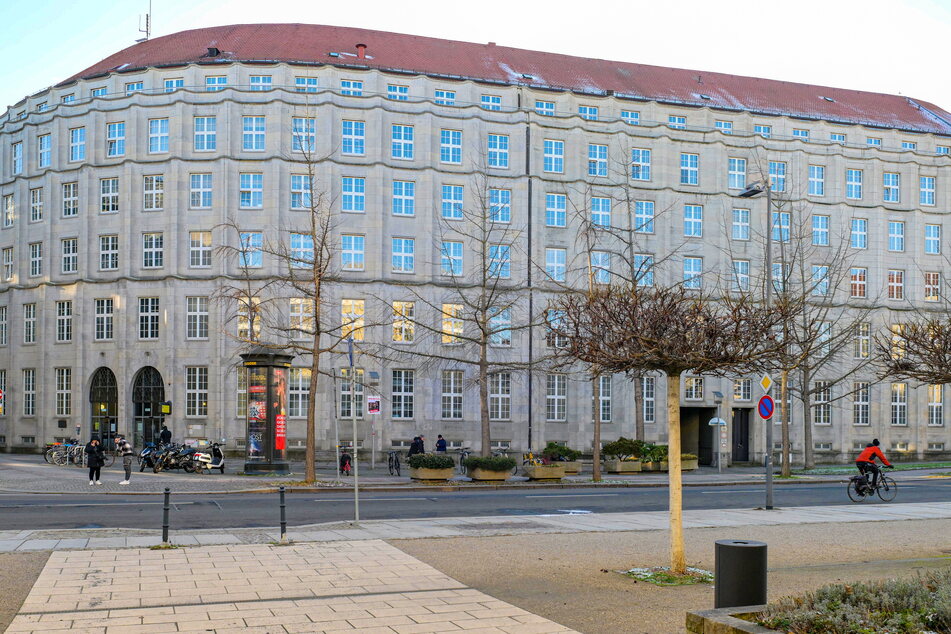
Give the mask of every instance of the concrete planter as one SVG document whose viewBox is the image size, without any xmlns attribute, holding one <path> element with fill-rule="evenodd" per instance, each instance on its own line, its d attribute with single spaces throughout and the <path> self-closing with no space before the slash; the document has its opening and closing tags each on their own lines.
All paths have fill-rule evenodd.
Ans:
<svg viewBox="0 0 951 634">
<path fill-rule="evenodd" d="M 623 473 L 633 473 L 642 471 L 642 465 L 641 461 L 606 460 L 604 463 L 605 469 L 608 473 L 622 474 Z"/>
<path fill-rule="evenodd" d="M 666 460 L 659 462 L 659 471 L 664 472 L 670 471 L 669 470 L 669 462 Z"/>
<path fill-rule="evenodd" d="M 682 460 L 681 465 L 682 472 L 683 471 L 696 470 L 699 466 L 697 458 L 692 460 Z"/>
<path fill-rule="evenodd" d="M 454 475 L 454 468 L 439 469 L 419 468 L 410 468 L 410 476 L 412 480 L 433 481 L 444 481 L 448 480 Z"/>
<path fill-rule="evenodd" d="M 498 471 L 492 471 L 478 468 L 468 470 L 468 474 L 471 479 L 477 481 L 506 481 L 512 474 L 512 470 Z"/>
<path fill-rule="evenodd" d="M 582 466 L 581 461 L 564 461 L 559 463 L 564 466 L 566 474 L 577 474 L 581 472 Z"/>
<path fill-rule="evenodd" d="M 555 464 L 541 465 L 528 465 L 524 467 L 524 472 L 530 480 L 559 480 L 565 476 L 566 472 L 565 467 L 560 463 Z"/>
<path fill-rule="evenodd" d="M 659 462 L 642 462 L 642 471 L 649 472 L 658 472 L 666 469 L 666 462 L 663 463 Z"/>
<path fill-rule="evenodd" d="M 740 618 L 763 611 L 766 606 L 760 605 L 717 609 L 686 613 L 686 628 L 688 632 L 698 634 L 706 634 L 714 632 L 718 634 L 766 634 L 776 631 Z"/>
</svg>

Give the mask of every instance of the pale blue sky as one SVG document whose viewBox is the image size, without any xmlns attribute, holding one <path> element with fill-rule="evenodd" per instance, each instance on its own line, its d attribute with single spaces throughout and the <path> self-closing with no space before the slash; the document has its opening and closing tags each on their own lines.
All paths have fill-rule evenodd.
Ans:
<svg viewBox="0 0 951 634">
<path fill-rule="evenodd" d="M 502 45 L 593 57 L 762 77 L 914 96 L 951 110 L 951 82 L 947 78 L 947 45 L 951 38 L 951 0 L 801 0 L 795 3 L 772 0 L 603 0 L 597 3 L 574 0 L 477 0 L 474 11 L 459 10 L 464 3 L 427 0 L 336 2 L 329 0 L 153 0 L 153 37 L 202 26 L 256 22 L 299 22 L 361 27 L 477 42 L 494 41 Z M 148 9 L 147 0 L 0 0 L 0 22 L 5 37 L 0 38 L 0 58 L 5 63 L 0 87 L 0 110 L 70 75 L 135 42 L 139 17 Z"/>
</svg>

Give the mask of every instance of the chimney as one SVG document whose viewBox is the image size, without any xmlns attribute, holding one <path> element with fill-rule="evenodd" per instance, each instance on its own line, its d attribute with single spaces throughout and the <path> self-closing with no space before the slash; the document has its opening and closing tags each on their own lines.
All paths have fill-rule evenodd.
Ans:
<svg viewBox="0 0 951 634">
<path fill-rule="evenodd" d="M 366 53 L 367 45 L 365 44 L 360 43 L 356 44 L 357 54 L 357 59 L 366 59 Z"/>
</svg>

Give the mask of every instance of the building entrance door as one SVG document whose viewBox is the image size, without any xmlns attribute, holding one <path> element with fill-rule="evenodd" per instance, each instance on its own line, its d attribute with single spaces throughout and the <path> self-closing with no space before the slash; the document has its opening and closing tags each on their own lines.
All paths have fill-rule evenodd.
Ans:
<svg viewBox="0 0 951 634">
<path fill-rule="evenodd" d="M 140 369 L 133 380 L 132 391 L 133 419 L 133 442 L 135 447 L 141 448 L 146 443 L 158 441 L 161 426 L 163 419 L 160 415 L 160 403 L 165 401 L 165 395 L 163 379 L 159 371 L 153 367 L 147 366 Z"/>
<path fill-rule="evenodd" d="M 117 433 L 118 393 L 116 378 L 112 370 L 106 367 L 100 367 L 94 373 L 91 380 L 89 399 L 91 407 L 91 436 L 99 438 L 105 447 L 112 448 L 112 440 Z"/>
<path fill-rule="evenodd" d="M 750 438 L 750 414 L 751 410 L 746 408 L 734 408 L 732 411 L 733 416 L 732 425 L 732 460 L 734 463 L 745 462 L 749 462 L 750 458 L 749 454 Z"/>
</svg>

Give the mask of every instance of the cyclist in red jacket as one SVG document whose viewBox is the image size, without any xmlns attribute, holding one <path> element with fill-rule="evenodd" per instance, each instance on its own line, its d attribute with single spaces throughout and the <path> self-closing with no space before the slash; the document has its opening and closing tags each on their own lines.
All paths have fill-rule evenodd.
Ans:
<svg viewBox="0 0 951 634">
<path fill-rule="evenodd" d="M 880 442 L 876 437 L 860 454 L 856 460 L 856 465 L 858 469 L 863 476 L 868 472 L 872 473 L 871 487 L 874 489 L 877 483 L 880 468 L 873 462 L 877 458 L 887 467 L 893 467 L 883 453 L 879 448 Z"/>
</svg>

